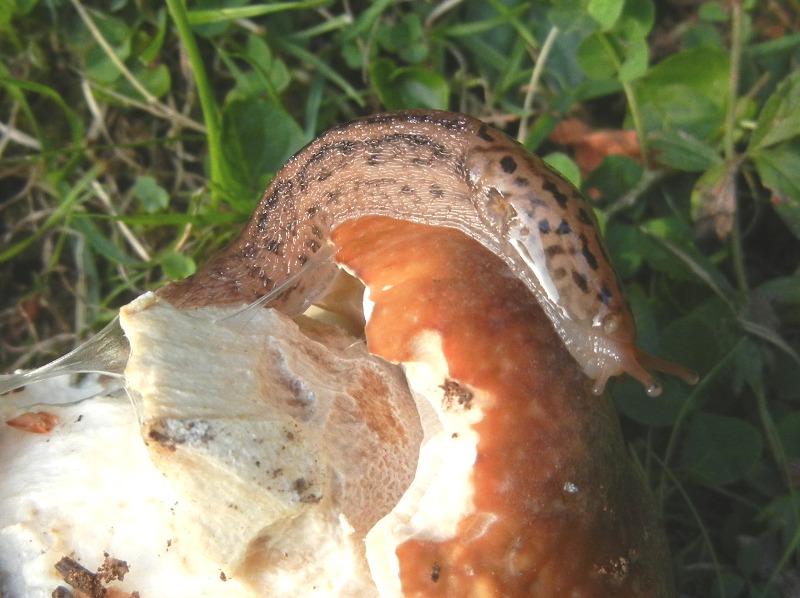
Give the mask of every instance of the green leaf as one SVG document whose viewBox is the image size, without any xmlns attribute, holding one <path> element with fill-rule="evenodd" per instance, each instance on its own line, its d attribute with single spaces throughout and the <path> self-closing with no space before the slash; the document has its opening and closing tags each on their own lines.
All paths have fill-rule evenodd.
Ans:
<svg viewBox="0 0 800 598">
<path fill-rule="evenodd" d="M 727 89 L 730 65 L 729 55 L 720 49 L 704 47 L 678 53 L 667 58 L 653 67 L 641 78 L 634 83 L 646 130 L 682 130 L 701 140 L 707 139 L 717 132 L 724 122 L 727 94 L 719 91 Z"/>
<path fill-rule="evenodd" d="M 703 483 L 713 487 L 723 486 L 741 480 L 759 460 L 763 449 L 763 440 L 758 430 L 749 423 L 730 417 L 700 412 L 687 425 L 686 437 L 682 447 L 682 465 Z"/>
<path fill-rule="evenodd" d="M 561 152 L 554 152 L 542 157 L 543 160 L 552 167 L 573 184 L 576 188 L 580 188 L 581 182 L 581 176 L 580 169 L 571 157 Z"/>
<path fill-rule="evenodd" d="M 131 30 L 123 21 L 103 14 L 93 13 L 92 18 L 95 25 L 118 59 L 123 62 L 131 55 Z M 119 69 L 108 55 L 103 47 L 96 43 L 92 43 L 85 55 L 85 66 L 87 76 L 96 81 L 107 84 L 114 82 L 121 74 Z"/>
<path fill-rule="evenodd" d="M 409 108 L 446 109 L 449 95 L 449 89 L 446 81 L 441 75 L 420 67 L 402 67 L 398 68 L 392 60 L 383 58 L 373 62 L 369 69 L 370 77 L 382 103 L 390 110 Z"/>
<path fill-rule="evenodd" d="M 599 196 L 612 200 L 621 197 L 631 190 L 642 179 L 643 173 L 642 166 L 633 159 L 620 155 L 609 155 L 604 158 L 599 167 L 590 173 L 583 185 L 583 189 L 595 190 L 599 192 Z"/>
<path fill-rule="evenodd" d="M 167 191 L 161 187 L 153 177 L 149 176 L 142 176 L 136 180 L 131 190 L 132 194 L 139 202 L 143 210 L 148 214 L 152 214 L 167 208 L 169 204 L 169 195 Z"/>
<path fill-rule="evenodd" d="M 419 63 L 427 57 L 428 47 L 425 42 L 422 23 L 419 15 L 414 13 L 405 15 L 396 25 L 382 30 L 383 34 L 380 38 L 381 44 L 389 51 L 397 54 L 403 61 L 413 64 Z"/>
<path fill-rule="evenodd" d="M 271 69 L 273 60 L 271 49 L 264 38 L 257 35 L 251 34 L 247 36 L 245 53 L 249 61 L 252 65 L 261 69 L 262 71 L 267 72 Z"/>
<path fill-rule="evenodd" d="M 715 2 L 704 2 L 700 7 L 699 5 L 698 14 L 699 18 L 704 21 L 718 23 L 730 21 L 730 17 L 721 3 Z"/>
<path fill-rule="evenodd" d="M 234 200 L 241 200 L 247 204 L 262 191 L 272 174 L 281 168 L 289 157 L 299 149 L 306 141 L 303 131 L 294 119 L 282 109 L 257 98 L 235 99 L 225 104 L 223 111 L 223 124 L 222 141 L 224 158 L 229 171 L 226 182 L 230 189 L 237 189 L 242 195 Z"/>
<path fill-rule="evenodd" d="M 139 53 L 139 61 L 146 66 L 150 66 L 158 57 L 162 49 L 167 30 L 167 15 L 165 9 L 160 9 L 157 13 L 157 21 L 158 29 L 156 35 L 148 42 L 146 47 Z"/>
<path fill-rule="evenodd" d="M 172 86 L 171 74 L 167 66 L 162 63 L 153 67 L 140 67 L 133 69 L 133 74 L 144 88 L 155 97 L 163 97 L 169 92 Z M 131 97 L 143 99 L 138 90 L 134 89 L 127 79 L 120 86 L 120 92 Z"/>
<path fill-rule="evenodd" d="M 614 31 L 619 34 L 630 40 L 635 38 L 644 41 L 651 31 L 655 21 L 655 7 L 652 0 L 626 0 L 624 4 L 624 8 L 616 25 Z"/>
<path fill-rule="evenodd" d="M 15 3 L 5 0 L 0 3 L 0 33 L 7 35 L 14 32 L 10 26 L 12 18 L 16 14 Z"/>
<path fill-rule="evenodd" d="M 703 281 L 721 297 L 729 297 L 733 291 L 726 277 L 715 264 L 695 247 L 688 225 L 682 218 L 674 217 L 650 219 L 642 225 L 641 230 L 646 233 L 647 240 L 642 242 L 640 251 L 651 267 L 667 274 L 676 280 Z"/>
<path fill-rule="evenodd" d="M 674 395 L 669 395 L 665 392 L 657 401 L 649 401 L 643 400 L 643 393 L 641 384 L 634 380 L 620 377 L 610 384 L 615 404 L 625 416 L 642 425 L 652 427 L 665 427 L 673 425 L 677 419 L 685 402 L 685 397 L 680 394 Z"/>
<path fill-rule="evenodd" d="M 794 275 L 775 278 L 766 281 L 757 288 L 758 292 L 763 293 L 772 302 L 779 304 L 795 305 L 800 308 L 800 274 L 794 274 Z"/>
<path fill-rule="evenodd" d="M 612 28 L 621 14 L 626 0 L 590 0 L 587 7 L 587 11 L 603 30 L 608 30 Z"/>
<path fill-rule="evenodd" d="M 800 135 L 800 71 L 795 71 L 787 76 L 775 92 L 766 102 L 759 117 L 749 143 L 749 151 L 765 148 L 790 139 Z"/>
<path fill-rule="evenodd" d="M 734 357 L 734 364 L 732 369 L 731 384 L 737 394 L 747 385 L 760 384 L 763 377 L 764 365 L 763 351 L 760 345 L 755 342 L 752 338 L 745 337 L 739 345 Z"/>
<path fill-rule="evenodd" d="M 588 78 L 598 80 L 607 79 L 613 77 L 616 72 L 616 66 L 609 54 L 607 50 L 607 46 L 602 33 L 598 32 L 586 37 L 580 44 L 576 52 L 576 59 L 579 65 Z"/>
<path fill-rule="evenodd" d="M 691 270 L 687 268 L 685 262 L 661 243 L 659 239 L 665 239 L 682 248 L 691 247 L 690 232 L 685 222 L 675 217 L 667 217 L 647 220 L 640 229 L 650 233 L 650 235 L 643 235 L 638 248 L 639 253 L 650 266 L 657 271 L 663 272 L 673 279 L 693 281 L 697 279 Z M 695 253 L 692 257 L 702 257 Z"/>
<path fill-rule="evenodd" d="M 624 280 L 633 276 L 640 268 L 644 260 L 641 249 L 642 243 L 647 242 L 643 234 L 638 228 L 617 220 L 610 220 L 605 232 L 605 240 L 613 259 L 613 264 L 620 278 Z"/>
<path fill-rule="evenodd" d="M 172 280 L 179 280 L 187 277 L 195 273 L 197 269 L 196 265 L 193 259 L 178 252 L 174 251 L 167 251 L 160 256 L 159 261 L 165 276 Z"/>
<path fill-rule="evenodd" d="M 781 443 L 788 457 L 796 458 L 800 458 L 800 412 L 795 412 L 784 417 L 778 424 L 777 428 Z"/>
<path fill-rule="evenodd" d="M 705 171 L 715 166 L 721 162 L 721 158 L 718 152 L 709 144 L 684 131 L 676 130 L 655 132 L 648 140 L 648 146 L 655 154 L 658 163 L 666 167 L 680 171 L 695 172 Z"/>
<path fill-rule="evenodd" d="M 800 148 L 785 145 L 776 148 L 760 151 L 754 154 L 752 158 L 762 182 L 773 194 L 772 201 L 773 207 L 784 222 L 796 237 L 800 238 Z"/>
<path fill-rule="evenodd" d="M 627 41 L 627 55 L 620 69 L 619 76 L 620 80 L 624 82 L 634 81 L 645 74 L 647 70 L 649 59 L 649 49 L 647 39 L 637 37 Z"/>
</svg>

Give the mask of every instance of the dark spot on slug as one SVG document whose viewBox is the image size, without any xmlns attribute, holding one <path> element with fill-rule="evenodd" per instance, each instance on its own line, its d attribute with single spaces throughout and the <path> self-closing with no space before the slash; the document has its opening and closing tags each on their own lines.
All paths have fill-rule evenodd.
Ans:
<svg viewBox="0 0 800 598">
<path fill-rule="evenodd" d="M 356 146 L 356 142 L 350 141 L 339 141 L 332 146 L 339 152 L 346 155 L 350 154 L 355 150 Z"/>
<path fill-rule="evenodd" d="M 543 219 L 538 222 L 538 228 L 540 232 L 541 233 L 545 234 L 550 232 L 551 228 L 549 223 L 550 222 L 545 219 Z"/>
<path fill-rule="evenodd" d="M 609 289 L 604 285 L 602 285 L 597 295 L 597 299 L 602 303 L 607 306 L 609 305 L 613 297 L 613 295 Z"/>
<path fill-rule="evenodd" d="M 416 147 L 422 147 L 426 146 L 430 147 L 435 157 L 440 157 L 447 154 L 447 150 L 443 145 L 436 142 L 429 136 L 420 134 L 397 133 L 386 135 L 377 141 L 381 144 L 388 144 L 400 142 Z"/>
<path fill-rule="evenodd" d="M 439 581 L 440 577 L 440 571 L 441 573 L 440 567 L 438 564 L 434 564 L 432 569 L 431 576 L 431 581 L 435 583 Z"/>
<path fill-rule="evenodd" d="M 559 189 L 557 184 L 551 180 L 547 180 L 542 186 L 544 190 L 552 194 L 558 204 L 562 209 L 566 208 L 566 207 L 570 199 Z"/>
<path fill-rule="evenodd" d="M 429 192 L 432 197 L 439 198 L 443 197 L 444 193 L 444 191 L 441 186 L 440 186 L 436 184 L 432 184 L 429 189 Z"/>
<path fill-rule="evenodd" d="M 526 178 L 522 177 L 516 177 L 514 180 L 514 184 L 519 187 L 526 187 L 529 185 L 529 181 Z"/>
<path fill-rule="evenodd" d="M 330 145 L 324 145 L 310 156 L 306 162 L 306 167 L 307 167 L 323 159 L 330 151 Z"/>
<path fill-rule="evenodd" d="M 567 270 L 562 267 L 558 267 L 553 270 L 550 275 L 552 280 L 557 282 L 563 279 L 567 276 Z"/>
<path fill-rule="evenodd" d="M 311 253 L 316 253 L 320 248 L 321 247 L 320 243 L 313 239 L 310 239 L 305 242 L 305 245 L 313 252 Z"/>
<path fill-rule="evenodd" d="M 596 244 L 600 249 L 603 256 L 606 262 L 610 263 L 611 259 L 609 254 L 605 245 L 601 239 L 598 231 L 595 231 L 595 238 Z"/>
<path fill-rule="evenodd" d="M 597 270 L 599 266 L 596 256 L 592 253 L 588 246 L 587 240 L 585 235 L 581 234 L 580 239 L 582 244 L 581 249 L 581 253 L 592 270 Z"/>
<path fill-rule="evenodd" d="M 455 159 L 453 167 L 454 171 L 459 178 L 467 178 L 466 155 L 462 153 Z"/>
<path fill-rule="evenodd" d="M 313 205 L 306 210 L 307 215 L 311 218 L 315 217 L 313 216 L 317 213 L 318 207 L 319 206 Z"/>
<path fill-rule="evenodd" d="M 547 258 L 551 258 L 557 255 L 560 255 L 565 253 L 564 247 L 560 245 L 552 245 L 545 248 L 544 252 Z"/>
<path fill-rule="evenodd" d="M 500 164 L 505 174 L 512 174 L 516 171 L 517 167 L 517 163 L 512 156 L 505 156 L 500 160 Z"/>
<path fill-rule="evenodd" d="M 317 181 L 323 181 L 327 179 L 332 175 L 332 171 L 321 171 L 317 176 Z"/>
<path fill-rule="evenodd" d="M 532 193 L 526 194 L 526 198 L 531 205 L 535 207 L 547 207 L 547 202 L 539 197 Z"/>
<path fill-rule="evenodd" d="M 312 225 L 311 230 L 312 234 L 318 239 L 322 239 L 323 235 L 322 231 L 316 225 Z"/>
<path fill-rule="evenodd" d="M 265 248 L 269 251 L 277 255 L 282 255 L 283 249 L 283 243 L 276 239 L 271 239 L 265 244 Z"/>
<path fill-rule="evenodd" d="M 486 141 L 490 141 L 490 142 L 494 141 L 494 137 L 490 133 L 490 127 L 486 124 L 482 124 L 478 131 L 477 135 L 482 139 Z"/>
<path fill-rule="evenodd" d="M 566 220 L 562 219 L 557 228 L 556 229 L 556 233 L 560 235 L 569 234 L 573 231 L 570 226 Z"/>
<path fill-rule="evenodd" d="M 585 224 L 589 225 L 593 225 L 592 219 L 586 209 L 580 208 L 578 211 L 578 217 L 579 221 Z"/>
<path fill-rule="evenodd" d="M 265 207 L 271 210 L 275 208 L 278 204 L 279 200 L 279 196 L 278 189 L 275 189 L 269 196 L 265 198 L 265 200 L 261 202 Z"/>
<path fill-rule="evenodd" d="M 308 170 L 303 170 L 298 172 L 294 179 L 297 181 L 297 186 L 300 193 L 305 193 L 307 190 L 309 185 L 308 180 Z"/>
<path fill-rule="evenodd" d="M 401 187 L 401 193 L 406 194 L 411 194 L 413 193 L 413 189 L 408 185 L 403 185 L 403 187 Z"/>
<path fill-rule="evenodd" d="M 326 192 L 326 203 L 331 204 L 339 203 L 338 202 L 341 197 L 341 191 L 336 190 Z"/>
<path fill-rule="evenodd" d="M 302 254 L 298 256 L 297 260 L 300 266 L 304 266 L 308 261 L 309 257 L 304 254 Z"/>
<path fill-rule="evenodd" d="M 588 292 L 588 280 L 587 276 L 583 274 L 573 270 L 572 273 L 573 280 L 577 286 L 581 289 L 581 291 L 585 293 Z"/>
</svg>

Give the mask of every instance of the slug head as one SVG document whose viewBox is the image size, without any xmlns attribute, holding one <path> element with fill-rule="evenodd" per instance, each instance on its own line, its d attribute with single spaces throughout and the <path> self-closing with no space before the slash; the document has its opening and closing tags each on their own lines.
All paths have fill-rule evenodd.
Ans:
<svg viewBox="0 0 800 598">
<path fill-rule="evenodd" d="M 568 321 L 563 324 L 570 339 L 568 347 L 588 376 L 594 380 L 592 391 L 598 395 L 602 394 L 609 377 L 626 373 L 641 383 L 649 396 L 654 397 L 661 395 L 662 386 L 648 370 L 653 370 L 676 376 L 689 384 L 695 384 L 699 379 L 697 373 L 687 368 L 652 355 L 642 350 L 636 343 L 636 329 L 630 312 L 625 307 L 607 313 L 595 325 L 587 326 L 585 322 Z"/>
</svg>

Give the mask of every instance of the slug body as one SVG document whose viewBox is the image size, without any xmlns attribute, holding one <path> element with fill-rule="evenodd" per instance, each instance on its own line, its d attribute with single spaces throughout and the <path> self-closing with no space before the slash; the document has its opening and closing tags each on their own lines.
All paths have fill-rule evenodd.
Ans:
<svg viewBox="0 0 800 598">
<path fill-rule="evenodd" d="M 299 152 L 277 173 L 238 239 L 214 257 L 192 278 L 165 286 L 159 293 L 179 307 L 253 302 L 277 288 L 283 291 L 277 301 L 284 311 L 292 311 L 326 287 L 334 270 L 325 258 L 330 232 L 341 222 L 369 215 L 378 215 L 461 230 L 501 257 L 534 294 L 575 359 L 594 382 L 594 392 L 601 393 L 609 377 L 626 372 L 642 382 L 650 395 L 658 395 L 661 387 L 645 368 L 668 372 L 694 383 L 695 373 L 646 354 L 637 347 L 635 325 L 610 261 L 592 209 L 577 189 L 537 157 L 499 131 L 470 116 L 446 112 L 410 111 L 373 115 L 327 131 Z"/>
</svg>

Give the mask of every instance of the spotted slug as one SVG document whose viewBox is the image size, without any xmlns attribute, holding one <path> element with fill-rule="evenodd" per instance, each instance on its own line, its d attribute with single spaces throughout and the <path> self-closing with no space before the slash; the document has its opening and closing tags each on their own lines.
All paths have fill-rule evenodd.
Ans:
<svg viewBox="0 0 800 598">
<path fill-rule="evenodd" d="M 662 371 L 694 384 L 698 376 L 689 370 L 645 353 L 636 345 L 636 328 L 590 205 L 572 184 L 521 145 L 481 121 L 462 114 L 431 111 L 406 111 L 368 116 L 327 131 L 295 155 L 275 176 L 239 237 L 190 278 L 162 287 L 160 295 L 180 307 L 253 302 L 279 288 L 282 295 L 269 302 L 288 312 L 293 299 L 312 300 L 332 279 L 329 244 L 330 231 L 343 221 L 373 214 L 461 230 L 503 259 L 533 293 L 573 357 L 594 382 L 593 391 L 601 394 L 610 376 L 627 373 L 642 383 L 651 397 L 661 393 L 661 386 L 647 370 Z"/>
</svg>

